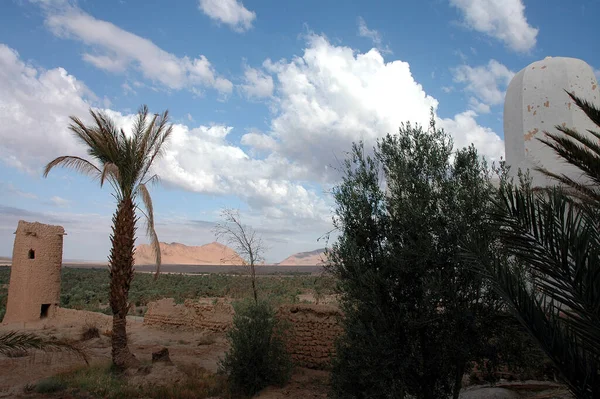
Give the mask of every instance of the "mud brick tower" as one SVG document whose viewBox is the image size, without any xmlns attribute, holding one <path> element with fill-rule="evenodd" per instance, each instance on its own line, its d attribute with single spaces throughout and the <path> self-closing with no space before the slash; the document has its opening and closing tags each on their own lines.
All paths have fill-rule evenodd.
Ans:
<svg viewBox="0 0 600 399">
<path fill-rule="evenodd" d="M 60 302 L 60 291 L 64 228 L 60 226 L 48 225 L 35 222 L 31 223 L 21 220 L 15 233 L 10 280 L 6 313 L 2 323 L 25 322 L 38 320 L 49 317 L 53 317 Z"/>
</svg>

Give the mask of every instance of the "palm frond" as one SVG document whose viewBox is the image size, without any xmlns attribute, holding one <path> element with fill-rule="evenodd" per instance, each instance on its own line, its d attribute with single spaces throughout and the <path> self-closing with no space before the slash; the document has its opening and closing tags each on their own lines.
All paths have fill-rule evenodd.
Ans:
<svg viewBox="0 0 600 399">
<path fill-rule="evenodd" d="M 138 185 L 138 192 L 139 192 L 143 202 L 146 209 L 144 213 L 146 220 L 146 232 L 150 239 L 151 243 L 150 243 L 154 253 L 155 257 L 156 266 L 155 279 L 159 277 L 161 262 L 162 260 L 160 248 L 160 244 L 155 230 L 154 223 L 154 216 L 152 200 L 149 191 L 144 183 Z"/>
<path fill-rule="evenodd" d="M 0 335 L 0 353 L 5 355 L 15 350 L 27 350 L 34 349 L 51 352 L 64 351 L 73 353 L 81 357 L 89 365 L 89 361 L 87 353 L 75 344 L 62 340 L 51 340 L 29 333 L 23 333 L 14 331 L 10 331 Z"/>
<path fill-rule="evenodd" d="M 594 124 L 600 127 L 600 109 L 589 101 L 581 98 L 577 96 L 574 92 L 570 92 L 566 91 L 569 96 L 575 103 L 587 116 Z"/>
<path fill-rule="evenodd" d="M 118 184 L 120 180 L 119 169 L 114 163 L 108 162 L 104 164 L 100 179 L 101 188 L 107 179 L 111 180 L 114 184 Z"/>
<path fill-rule="evenodd" d="M 165 145 L 172 133 L 173 129 L 173 125 L 167 125 L 168 119 L 168 112 L 165 110 L 157 128 L 152 133 L 148 139 L 149 140 L 148 153 L 144 157 L 144 166 L 140 178 L 143 180 L 147 174 L 156 159 L 160 158 L 164 154 Z"/>
<path fill-rule="evenodd" d="M 494 287 L 504 299 L 513 313 L 546 354 L 558 367 L 571 392 L 578 398 L 596 398 L 600 393 L 600 376 L 598 372 L 598 358 L 582 350 L 579 341 L 578 335 L 569 325 L 564 323 L 561 314 L 561 310 L 553 306 L 543 299 L 538 297 L 532 288 L 528 286 L 520 275 L 505 265 L 496 264 L 492 271 L 493 275 Z"/>
<path fill-rule="evenodd" d="M 572 316 L 565 320 L 582 337 L 582 343 L 593 353 L 600 356 L 600 343 L 597 339 L 600 335 L 600 313 L 597 307 L 600 302 L 600 291 L 595 287 L 600 287 L 600 244 L 597 240 L 598 236 L 586 215 L 576 207 L 571 206 L 572 200 L 559 189 L 553 190 L 550 194 L 542 193 L 525 192 L 515 189 L 503 194 L 505 206 L 492 217 L 507 251 L 528 265 L 537 276 L 535 283 L 540 292 L 552 300 L 562 305 L 566 314 Z"/>
<path fill-rule="evenodd" d="M 74 156 L 61 156 L 56 158 L 52 161 L 47 164 L 44 170 L 43 176 L 47 177 L 51 170 L 55 167 L 59 166 L 73 169 L 79 172 L 90 176 L 94 178 L 98 178 L 101 174 L 100 170 L 94 165 L 90 162 L 82 158 Z"/>
</svg>

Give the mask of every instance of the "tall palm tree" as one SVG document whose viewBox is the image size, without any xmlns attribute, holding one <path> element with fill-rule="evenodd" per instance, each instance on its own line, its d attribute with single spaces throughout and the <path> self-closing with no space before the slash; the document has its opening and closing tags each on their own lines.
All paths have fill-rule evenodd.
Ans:
<svg viewBox="0 0 600 399">
<path fill-rule="evenodd" d="M 579 398 L 600 398 L 600 156 L 600 131 L 588 130 L 592 138 L 573 128 L 555 126 L 560 133 L 546 133 L 546 138 L 539 140 L 555 151 L 563 160 L 579 169 L 587 181 L 580 183 L 563 174 L 555 173 L 543 168 L 536 168 L 561 184 L 551 188 L 534 190 L 527 183 L 517 186 L 509 184 L 501 188 L 495 211 L 489 216 L 498 233 L 499 241 L 508 254 L 509 258 L 488 260 L 491 266 L 488 270 L 495 285 L 517 317 L 557 367 L 574 395 Z M 572 101 L 600 128 L 600 109 L 569 92 Z M 531 279 L 523 279 L 518 267 L 523 267 Z"/>
<path fill-rule="evenodd" d="M 109 257 L 110 287 L 109 300 L 113 316 L 112 345 L 112 363 L 119 369 L 124 369 L 137 363 L 135 356 L 129 351 L 126 332 L 126 318 L 129 309 L 128 296 L 133 276 L 134 256 L 137 218 L 135 210 L 139 210 L 146 220 L 146 228 L 155 256 L 158 276 L 161 260 L 159 242 L 154 227 L 153 205 L 147 186 L 158 180 L 158 176 L 150 174 L 152 163 L 162 155 L 164 146 L 172 133 L 172 125 L 168 125 L 168 110 L 159 115 L 150 116 L 147 106 L 142 106 L 138 112 L 131 134 L 126 134 L 123 129 L 119 130 L 109 116 L 103 112 L 90 110 L 94 123 L 86 126 L 79 118 L 71 117 L 69 128 L 77 139 L 87 146 L 87 152 L 94 162 L 75 156 L 61 156 L 48 163 L 44 172 L 45 178 L 54 167 L 60 166 L 70 168 L 99 180 L 101 187 L 107 181 L 112 187 L 118 204 L 112 220 L 111 249 Z M 139 207 L 140 198 L 145 210 Z"/>
</svg>

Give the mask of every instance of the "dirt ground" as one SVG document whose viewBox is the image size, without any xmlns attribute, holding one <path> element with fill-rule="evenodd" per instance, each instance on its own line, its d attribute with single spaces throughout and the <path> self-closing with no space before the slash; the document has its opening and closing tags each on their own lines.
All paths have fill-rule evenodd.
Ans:
<svg viewBox="0 0 600 399">
<path fill-rule="evenodd" d="M 219 359 L 227 349 L 225 333 L 199 332 L 160 329 L 144 326 L 139 318 L 132 318 L 128 323 L 129 338 L 132 351 L 143 362 L 150 362 L 152 353 L 164 347 L 168 348 L 171 359 L 176 366 L 194 364 L 213 372 L 217 371 Z M 39 398 L 48 396 L 25 393 L 26 387 L 52 375 L 84 367 L 86 362 L 74 355 L 65 353 L 44 353 L 36 351 L 20 357 L 12 357 L 0 356 L 0 398 Z M 564 388 L 557 384 L 528 382 L 526 383 L 501 383 L 494 387 L 475 386 L 466 388 L 461 396 L 465 399 L 480 398 L 509 398 L 562 399 L 570 397 Z M 329 373 L 324 371 L 297 368 L 288 384 L 282 388 L 269 387 L 255 397 L 261 399 L 294 399 L 327 398 Z M 64 322 L 55 319 L 42 322 L 28 324 L 26 330 L 40 335 L 62 339 L 79 340 L 85 325 L 84 320 Z M 105 335 L 81 343 L 89 355 L 91 364 L 107 364 L 110 360 L 110 338 Z M 16 329 L 10 326 L 0 326 L 0 333 Z M 168 373 L 158 373 L 156 378 L 173 378 Z"/>
<path fill-rule="evenodd" d="M 128 321 L 128 331 L 131 349 L 141 362 L 151 362 L 152 353 L 164 347 L 168 348 L 171 359 L 175 365 L 195 364 L 212 372 L 217 372 L 219 358 L 223 356 L 227 348 L 225 333 L 180 331 L 176 330 L 165 330 L 143 326 L 142 322 L 133 319 Z M 85 366 L 85 362 L 75 355 L 67 353 L 46 353 L 34 351 L 25 356 L 19 357 L 0 356 L 0 398 L 31 398 L 44 396 L 24 393 L 26 387 L 50 376 L 80 368 Z M 328 372 L 306 369 L 297 369 L 285 388 L 268 388 L 256 397 L 263 399 L 286 398 L 290 399 L 327 398 L 327 390 Z M 42 336 L 64 339 L 79 340 L 86 324 L 77 322 L 61 323 L 57 320 L 36 323 L 29 323 L 25 331 L 34 332 Z M 110 362 L 110 337 L 102 336 L 81 343 L 89 356 L 90 364 L 105 364 Z M 0 333 L 15 330 L 14 326 L 0 326 Z"/>
</svg>

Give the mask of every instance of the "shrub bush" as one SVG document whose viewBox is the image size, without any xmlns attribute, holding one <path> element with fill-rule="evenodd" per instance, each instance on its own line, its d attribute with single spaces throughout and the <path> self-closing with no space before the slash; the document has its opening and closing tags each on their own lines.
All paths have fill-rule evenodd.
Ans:
<svg viewBox="0 0 600 399">
<path fill-rule="evenodd" d="M 66 384 L 62 381 L 55 378 L 51 377 L 41 381 L 34 388 L 35 392 L 42 394 L 47 394 L 59 392 L 64 390 L 67 388 Z"/>
<path fill-rule="evenodd" d="M 98 328 L 94 325 L 86 325 L 82 330 L 81 337 L 81 341 L 85 341 L 100 337 L 100 332 Z"/>
<path fill-rule="evenodd" d="M 235 313 L 233 320 L 233 326 L 226 336 L 231 347 L 219 364 L 219 371 L 227 375 L 230 389 L 236 394 L 252 395 L 269 385 L 283 385 L 289 380 L 292 365 L 283 340 L 284 328 L 277 319 L 274 310 L 267 302 L 242 302 L 234 305 Z"/>
</svg>

